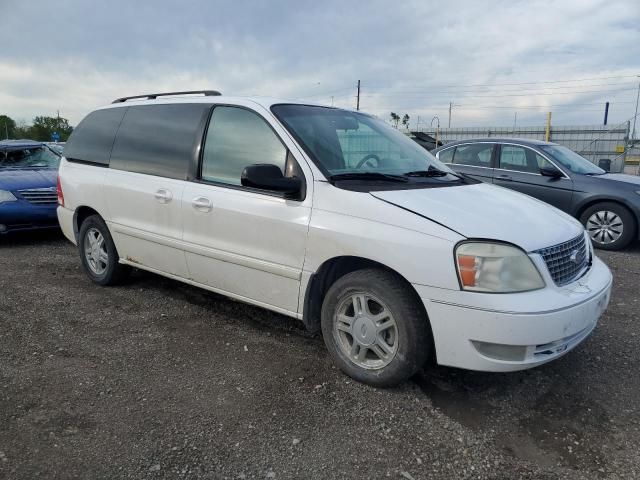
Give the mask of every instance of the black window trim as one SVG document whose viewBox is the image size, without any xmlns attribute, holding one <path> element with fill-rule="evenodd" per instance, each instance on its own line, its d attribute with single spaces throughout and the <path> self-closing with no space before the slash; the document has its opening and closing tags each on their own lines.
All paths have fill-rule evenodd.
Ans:
<svg viewBox="0 0 640 480">
<path fill-rule="evenodd" d="M 284 199 L 288 201 L 302 202 L 306 199 L 307 183 L 303 170 L 300 166 L 300 162 L 296 159 L 293 153 L 267 119 L 259 112 L 247 106 L 228 103 L 216 103 L 212 104 L 206 119 L 197 150 L 195 174 L 192 179 L 187 180 L 192 182 L 205 185 L 209 185 L 265 195 L 267 196 Z M 257 188 L 231 184 L 217 181 L 202 179 L 202 172 L 204 147 L 214 109 L 219 107 L 232 107 L 246 110 L 256 115 L 263 120 L 286 150 L 285 167 L 287 159 L 290 156 L 296 163 L 298 167 L 297 169 L 301 176 L 302 185 L 300 198 L 289 198 L 285 193 L 266 190 Z"/>
</svg>

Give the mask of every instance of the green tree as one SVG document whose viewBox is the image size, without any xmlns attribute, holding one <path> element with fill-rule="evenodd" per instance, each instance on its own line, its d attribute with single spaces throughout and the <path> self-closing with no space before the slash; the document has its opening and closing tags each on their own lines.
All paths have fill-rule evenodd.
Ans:
<svg viewBox="0 0 640 480">
<path fill-rule="evenodd" d="M 30 136 L 30 130 L 31 126 L 27 124 L 23 119 L 17 122 L 14 132 L 14 137 L 12 138 L 19 139 L 28 139 Z"/>
<path fill-rule="evenodd" d="M 15 138 L 16 123 L 13 119 L 6 115 L 0 115 L 0 139 L 6 139 Z"/>
<path fill-rule="evenodd" d="M 66 141 L 71 133 L 73 129 L 66 118 L 60 117 L 36 116 L 33 121 L 33 125 L 29 128 L 29 138 L 41 141 L 51 141 L 51 136 L 53 132 L 58 132 L 61 141 Z"/>
<path fill-rule="evenodd" d="M 391 121 L 394 125 L 395 128 L 397 128 L 400 120 L 400 116 L 394 112 L 391 112 L 390 115 Z"/>
<path fill-rule="evenodd" d="M 407 114 L 405 114 L 402 118 L 402 125 L 407 129 L 409 128 L 409 124 L 410 116 Z"/>
</svg>

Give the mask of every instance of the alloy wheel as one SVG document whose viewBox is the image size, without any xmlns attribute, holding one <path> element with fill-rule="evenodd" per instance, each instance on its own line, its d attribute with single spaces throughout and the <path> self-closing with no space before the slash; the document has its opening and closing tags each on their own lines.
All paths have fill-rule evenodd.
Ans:
<svg viewBox="0 0 640 480">
<path fill-rule="evenodd" d="M 396 321 L 390 311 L 382 301 L 372 294 L 361 292 L 350 295 L 339 304 L 334 319 L 334 334 L 338 341 L 338 345 L 343 354 L 359 367 L 367 369 L 379 369 L 384 367 L 392 361 L 398 350 L 398 329 Z"/>
<path fill-rule="evenodd" d="M 592 240 L 599 244 L 610 244 L 616 242 L 623 235 L 624 229 L 624 225 L 621 218 L 614 212 L 607 210 L 594 212 L 589 218 L 586 223 L 586 228 Z"/>
<path fill-rule="evenodd" d="M 85 232 L 84 245 L 85 258 L 89 267 L 94 274 L 101 275 L 106 271 L 109 259 L 107 250 L 105 240 L 101 232 L 97 229 L 92 227 Z"/>
</svg>

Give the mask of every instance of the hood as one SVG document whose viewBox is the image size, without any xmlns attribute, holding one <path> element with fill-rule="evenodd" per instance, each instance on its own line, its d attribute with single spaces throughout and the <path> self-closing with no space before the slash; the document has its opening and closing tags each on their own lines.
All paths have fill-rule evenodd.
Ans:
<svg viewBox="0 0 640 480">
<path fill-rule="evenodd" d="M 528 196 L 504 188 L 486 184 L 449 187 L 371 192 L 373 196 L 427 218 L 445 226 L 468 238 L 479 238 L 505 241 L 519 246 L 526 251 L 531 251 L 561 243 L 576 237 L 583 232 L 583 227 L 579 222 L 563 212 L 547 204 Z"/>
<path fill-rule="evenodd" d="M 21 189 L 52 187 L 56 185 L 57 169 L 29 168 L 20 169 L 18 168 L 5 168 L 0 170 L 0 189 L 13 191 Z"/>
<path fill-rule="evenodd" d="M 640 176 L 636 176 L 627 174 L 618 173 L 614 174 L 608 173 L 607 174 L 590 177 L 592 178 L 620 182 L 622 182 L 640 187 Z"/>
</svg>

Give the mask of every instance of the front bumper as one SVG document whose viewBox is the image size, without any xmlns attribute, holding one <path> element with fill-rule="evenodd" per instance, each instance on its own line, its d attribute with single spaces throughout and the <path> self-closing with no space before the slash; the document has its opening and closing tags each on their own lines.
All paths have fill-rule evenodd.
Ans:
<svg viewBox="0 0 640 480">
<path fill-rule="evenodd" d="M 0 204 L 0 234 L 4 234 L 19 231 L 33 230 L 45 228 L 58 228 L 58 223 L 55 204 L 49 205 L 34 205 L 23 200 L 19 200 L 14 202 L 4 202 Z"/>
<path fill-rule="evenodd" d="M 514 371 L 530 368 L 553 360 L 567 353 L 585 339 L 595 327 L 599 318 L 608 305 L 610 299 L 612 280 L 610 270 L 595 256 L 591 269 L 580 279 L 564 287 L 556 287 L 547 280 L 547 288 L 532 292 L 509 294 L 485 294 L 472 292 L 454 291 L 414 285 L 423 301 L 431 323 L 435 345 L 438 364 L 473 370 L 488 371 Z"/>
</svg>

